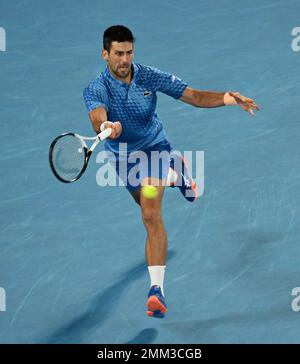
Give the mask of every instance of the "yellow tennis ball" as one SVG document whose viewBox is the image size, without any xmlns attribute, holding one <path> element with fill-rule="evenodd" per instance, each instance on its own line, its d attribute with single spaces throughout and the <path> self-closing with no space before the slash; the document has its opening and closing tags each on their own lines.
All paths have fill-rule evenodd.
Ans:
<svg viewBox="0 0 300 364">
<path fill-rule="evenodd" d="M 153 199 L 157 197 L 158 193 L 158 191 L 157 187 L 151 185 L 147 185 L 142 187 L 142 192 L 143 196 L 149 199 Z"/>
</svg>

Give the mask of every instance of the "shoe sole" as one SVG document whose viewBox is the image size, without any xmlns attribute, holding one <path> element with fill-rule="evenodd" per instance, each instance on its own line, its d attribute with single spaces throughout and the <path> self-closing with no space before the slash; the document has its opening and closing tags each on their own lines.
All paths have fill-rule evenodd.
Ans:
<svg viewBox="0 0 300 364">
<path fill-rule="evenodd" d="M 156 312 L 148 311 L 147 310 L 147 314 L 149 317 L 160 318 L 164 318 L 165 316 L 165 314 L 160 311 L 154 311 Z"/>
<path fill-rule="evenodd" d="M 147 315 L 152 317 L 160 314 L 158 313 L 161 313 L 164 317 L 164 315 L 167 311 L 167 308 L 161 303 L 157 297 L 153 295 L 154 296 L 150 296 L 147 302 L 147 309 L 148 307 Z"/>
</svg>

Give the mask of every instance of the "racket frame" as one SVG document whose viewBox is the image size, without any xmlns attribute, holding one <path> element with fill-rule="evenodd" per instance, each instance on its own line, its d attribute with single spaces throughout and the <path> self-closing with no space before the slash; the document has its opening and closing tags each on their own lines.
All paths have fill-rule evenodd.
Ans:
<svg viewBox="0 0 300 364">
<path fill-rule="evenodd" d="M 99 143 L 99 142 L 104 140 L 109 137 L 112 131 L 112 128 L 107 128 L 96 136 L 94 137 L 88 137 L 82 136 L 78 134 L 69 132 L 61 134 L 54 139 L 51 144 L 49 150 L 49 161 L 51 169 L 53 173 L 57 179 L 64 183 L 71 183 L 76 181 L 82 176 L 86 169 L 91 155 L 96 147 Z M 53 150 L 58 140 L 69 135 L 78 138 L 82 146 L 84 154 L 84 164 L 79 174 L 74 178 L 70 180 L 65 180 L 57 173 L 53 164 Z M 89 149 L 85 141 L 87 140 L 94 141 Z"/>
</svg>

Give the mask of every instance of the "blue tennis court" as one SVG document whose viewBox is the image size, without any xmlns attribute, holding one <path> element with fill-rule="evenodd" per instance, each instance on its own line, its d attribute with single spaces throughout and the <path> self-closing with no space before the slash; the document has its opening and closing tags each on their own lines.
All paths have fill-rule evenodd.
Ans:
<svg viewBox="0 0 300 364">
<path fill-rule="evenodd" d="M 300 53 L 292 50 L 292 30 L 299 25 L 300 1 L 259 0 L 198 1 L 162 0 L 144 1 L 104 0 L 74 1 L 0 0 L 0 26 L 6 32 L 6 51 L 0 51 L 0 138 L 1 142 L 0 217 L 0 321 L 0 343 L 300 343 L 300 311 L 294 310 L 292 290 L 300 285 L 300 147 L 299 101 L 300 87 Z M 90 137 L 93 133 L 82 96 L 83 88 L 105 68 L 101 55 L 102 32 L 112 24 L 123 24 L 131 28 L 136 38 L 135 61 L 176 74 L 194 88 L 219 91 L 235 90 L 254 99 L 262 109 L 253 118 L 237 107 L 198 109 L 160 94 L 157 109 L 172 143 L 179 150 L 204 151 L 205 177 L 204 193 L 195 205 L 187 203 L 176 189 L 167 189 L 164 198 L 164 219 L 170 241 L 165 284 L 165 292 L 169 309 L 165 320 L 147 318 L 145 307 L 149 284 L 144 248 L 146 235 L 138 207 L 124 188 L 97 186 L 96 179 L 98 166 L 94 155 L 85 175 L 76 183 L 65 185 L 54 179 L 49 167 L 48 149 L 53 137 L 70 130 Z"/>
</svg>

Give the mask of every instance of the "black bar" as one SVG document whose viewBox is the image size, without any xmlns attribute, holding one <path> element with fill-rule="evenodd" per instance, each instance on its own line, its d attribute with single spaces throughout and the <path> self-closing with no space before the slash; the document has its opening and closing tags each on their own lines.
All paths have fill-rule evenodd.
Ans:
<svg viewBox="0 0 300 364">
<path fill-rule="evenodd" d="M 265 358 L 269 362 L 272 358 L 283 362 L 287 356 L 296 355 L 300 355 L 300 345 L 286 344 L 283 345 L 269 344 L 164 344 L 159 345 L 153 344 L 78 344 L 0 344 L 0 363 L 6 356 L 10 361 L 23 362 L 27 361 L 34 362 L 54 361 L 57 362 L 61 359 L 70 362 L 72 361 L 85 363 L 107 361 L 131 362 L 133 361 L 146 362 L 152 360 L 178 360 L 182 363 L 186 361 L 197 360 L 198 362 L 218 360 L 220 362 L 234 361 L 242 363 L 246 361 L 256 362 Z"/>
</svg>

